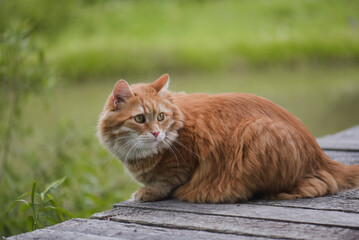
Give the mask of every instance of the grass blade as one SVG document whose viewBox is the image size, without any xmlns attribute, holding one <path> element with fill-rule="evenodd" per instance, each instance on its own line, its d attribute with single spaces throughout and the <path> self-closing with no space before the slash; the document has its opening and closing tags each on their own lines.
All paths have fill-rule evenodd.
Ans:
<svg viewBox="0 0 359 240">
<path fill-rule="evenodd" d="M 39 195 L 43 195 L 42 196 L 47 194 L 53 189 L 55 189 L 65 181 L 67 177 L 66 176 L 53 182 L 44 190 L 46 191 L 44 191 Z"/>
<path fill-rule="evenodd" d="M 6 216 L 9 211 L 13 208 L 14 208 L 17 203 L 21 203 L 26 204 L 30 209 L 30 205 L 26 200 L 22 199 L 18 199 L 14 201 L 6 210 L 3 214 L 3 216 Z"/>
<path fill-rule="evenodd" d="M 31 206 L 33 217 L 34 225 L 33 229 L 38 229 L 39 225 L 37 216 L 35 206 L 35 202 L 34 202 L 36 187 L 37 183 L 35 182 L 34 182 L 32 187 L 31 198 Z"/>
</svg>

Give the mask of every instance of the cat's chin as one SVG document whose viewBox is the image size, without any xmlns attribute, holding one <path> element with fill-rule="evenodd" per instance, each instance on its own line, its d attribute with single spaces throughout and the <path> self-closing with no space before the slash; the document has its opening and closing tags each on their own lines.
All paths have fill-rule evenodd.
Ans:
<svg viewBox="0 0 359 240">
<path fill-rule="evenodd" d="M 160 153 L 162 149 L 168 148 L 167 147 L 162 140 L 161 142 L 157 141 L 153 141 L 145 144 L 140 147 L 142 148 L 137 148 L 136 150 L 124 151 L 117 154 L 116 157 L 121 160 L 121 161 L 126 163 L 129 162 L 137 161 L 149 158 Z"/>
</svg>

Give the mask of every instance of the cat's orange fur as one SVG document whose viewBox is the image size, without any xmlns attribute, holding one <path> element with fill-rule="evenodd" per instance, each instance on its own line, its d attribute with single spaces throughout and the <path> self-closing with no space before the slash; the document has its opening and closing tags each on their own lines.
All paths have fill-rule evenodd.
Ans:
<svg viewBox="0 0 359 240">
<path fill-rule="evenodd" d="M 284 109 L 265 99 L 254 95 L 235 93 L 213 95 L 199 94 L 172 93 L 167 90 L 169 78 L 167 73 L 152 84 L 135 84 L 130 87 L 123 79 L 117 83 L 106 103 L 98 124 L 98 137 L 105 147 L 122 161 L 133 177 L 145 185 L 134 193 L 133 199 L 137 201 L 157 201 L 171 196 L 184 201 L 204 203 L 230 203 L 246 200 L 256 196 L 280 199 L 289 199 L 320 196 L 336 193 L 341 190 L 359 187 L 359 165 L 347 166 L 332 160 L 324 153 L 305 126 L 296 118 Z M 133 117 L 143 114 L 146 119 L 144 123 L 137 123 Z M 160 121 L 159 113 L 164 113 L 164 119 Z"/>
</svg>

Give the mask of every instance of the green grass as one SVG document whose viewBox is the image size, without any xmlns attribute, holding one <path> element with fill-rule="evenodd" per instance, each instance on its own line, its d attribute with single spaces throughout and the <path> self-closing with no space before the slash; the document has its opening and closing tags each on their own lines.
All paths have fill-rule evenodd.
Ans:
<svg viewBox="0 0 359 240">
<path fill-rule="evenodd" d="M 229 71 L 245 66 L 279 65 L 283 64 L 308 63 L 312 64 L 359 63 L 359 30 L 356 24 L 359 16 L 359 1 L 290 1 L 276 0 L 274 1 L 165 1 L 110 2 L 106 5 L 84 8 L 76 22 L 64 31 L 60 38 L 50 45 L 49 54 L 54 63 L 68 76 L 74 78 L 98 76 L 129 75 L 148 73 L 155 71 L 175 71 L 179 73 L 193 71 L 215 71 L 222 70 Z"/>
<path fill-rule="evenodd" d="M 105 5 L 84 8 L 75 23 L 64 30 L 64 33 L 49 46 L 49 54 L 53 62 L 69 77 L 76 78 L 120 75 L 132 75 L 157 71 L 169 71 L 174 72 L 232 70 L 243 66 L 274 65 L 304 63 L 329 64 L 343 62 L 357 63 L 359 59 L 359 30 L 355 24 L 359 16 L 358 10 L 359 4 L 355 1 L 277 1 L 213 1 L 209 2 L 171 1 L 110 2 Z M 353 26 L 350 21 L 354 21 Z"/>
<path fill-rule="evenodd" d="M 313 65 L 342 65 L 359 63 L 359 2 L 354 0 L 337 1 L 333 0 L 311 0 L 289 1 L 284 0 L 256 1 L 245 0 L 241 1 L 228 0 L 220 1 L 104 1 L 63 1 L 61 5 L 51 4 L 43 0 L 35 0 L 53 15 L 45 14 L 36 8 L 32 12 L 29 0 L 22 0 L 15 3 L 4 5 L 4 15 L 11 13 L 5 23 L 20 16 L 33 22 L 47 50 L 48 57 L 66 79 L 83 81 L 88 79 L 118 76 L 139 76 L 146 74 L 165 72 L 187 73 L 185 72 L 232 71 L 245 67 L 272 66 L 291 66 L 299 64 Z M 28 7 L 22 7 L 21 3 Z"/>
</svg>

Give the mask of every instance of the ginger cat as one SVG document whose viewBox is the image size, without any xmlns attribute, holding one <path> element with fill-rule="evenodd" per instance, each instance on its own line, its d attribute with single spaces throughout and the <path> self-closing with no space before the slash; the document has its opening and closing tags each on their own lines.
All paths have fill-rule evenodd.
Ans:
<svg viewBox="0 0 359 240">
<path fill-rule="evenodd" d="M 136 84 L 129 86 L 126 81 L 120 80 L 115 86 L 106 103 L 98 123 L 98 137 L 103 145 L 123 163 L 136 180 L 145 184 L 131 196 L 136 201 L 157 201 L 173 196 L 180 200 L 196 203 L 231 203 L 248 200 L 255 196 L 277 199 L 291 199 L 322 196 L 328 194 L 334 194 L 342 190 L 359 187 L 359 165 L 347 166 L 332 160 L 323 152 L 309 131 L 298 119 L 282 108 L 263 98 L 249 94 L 231 93 L 217 95 L 174 93 L 168 91 L 169 77 L 166 73 L 152 84 Z"/>
</svg>

